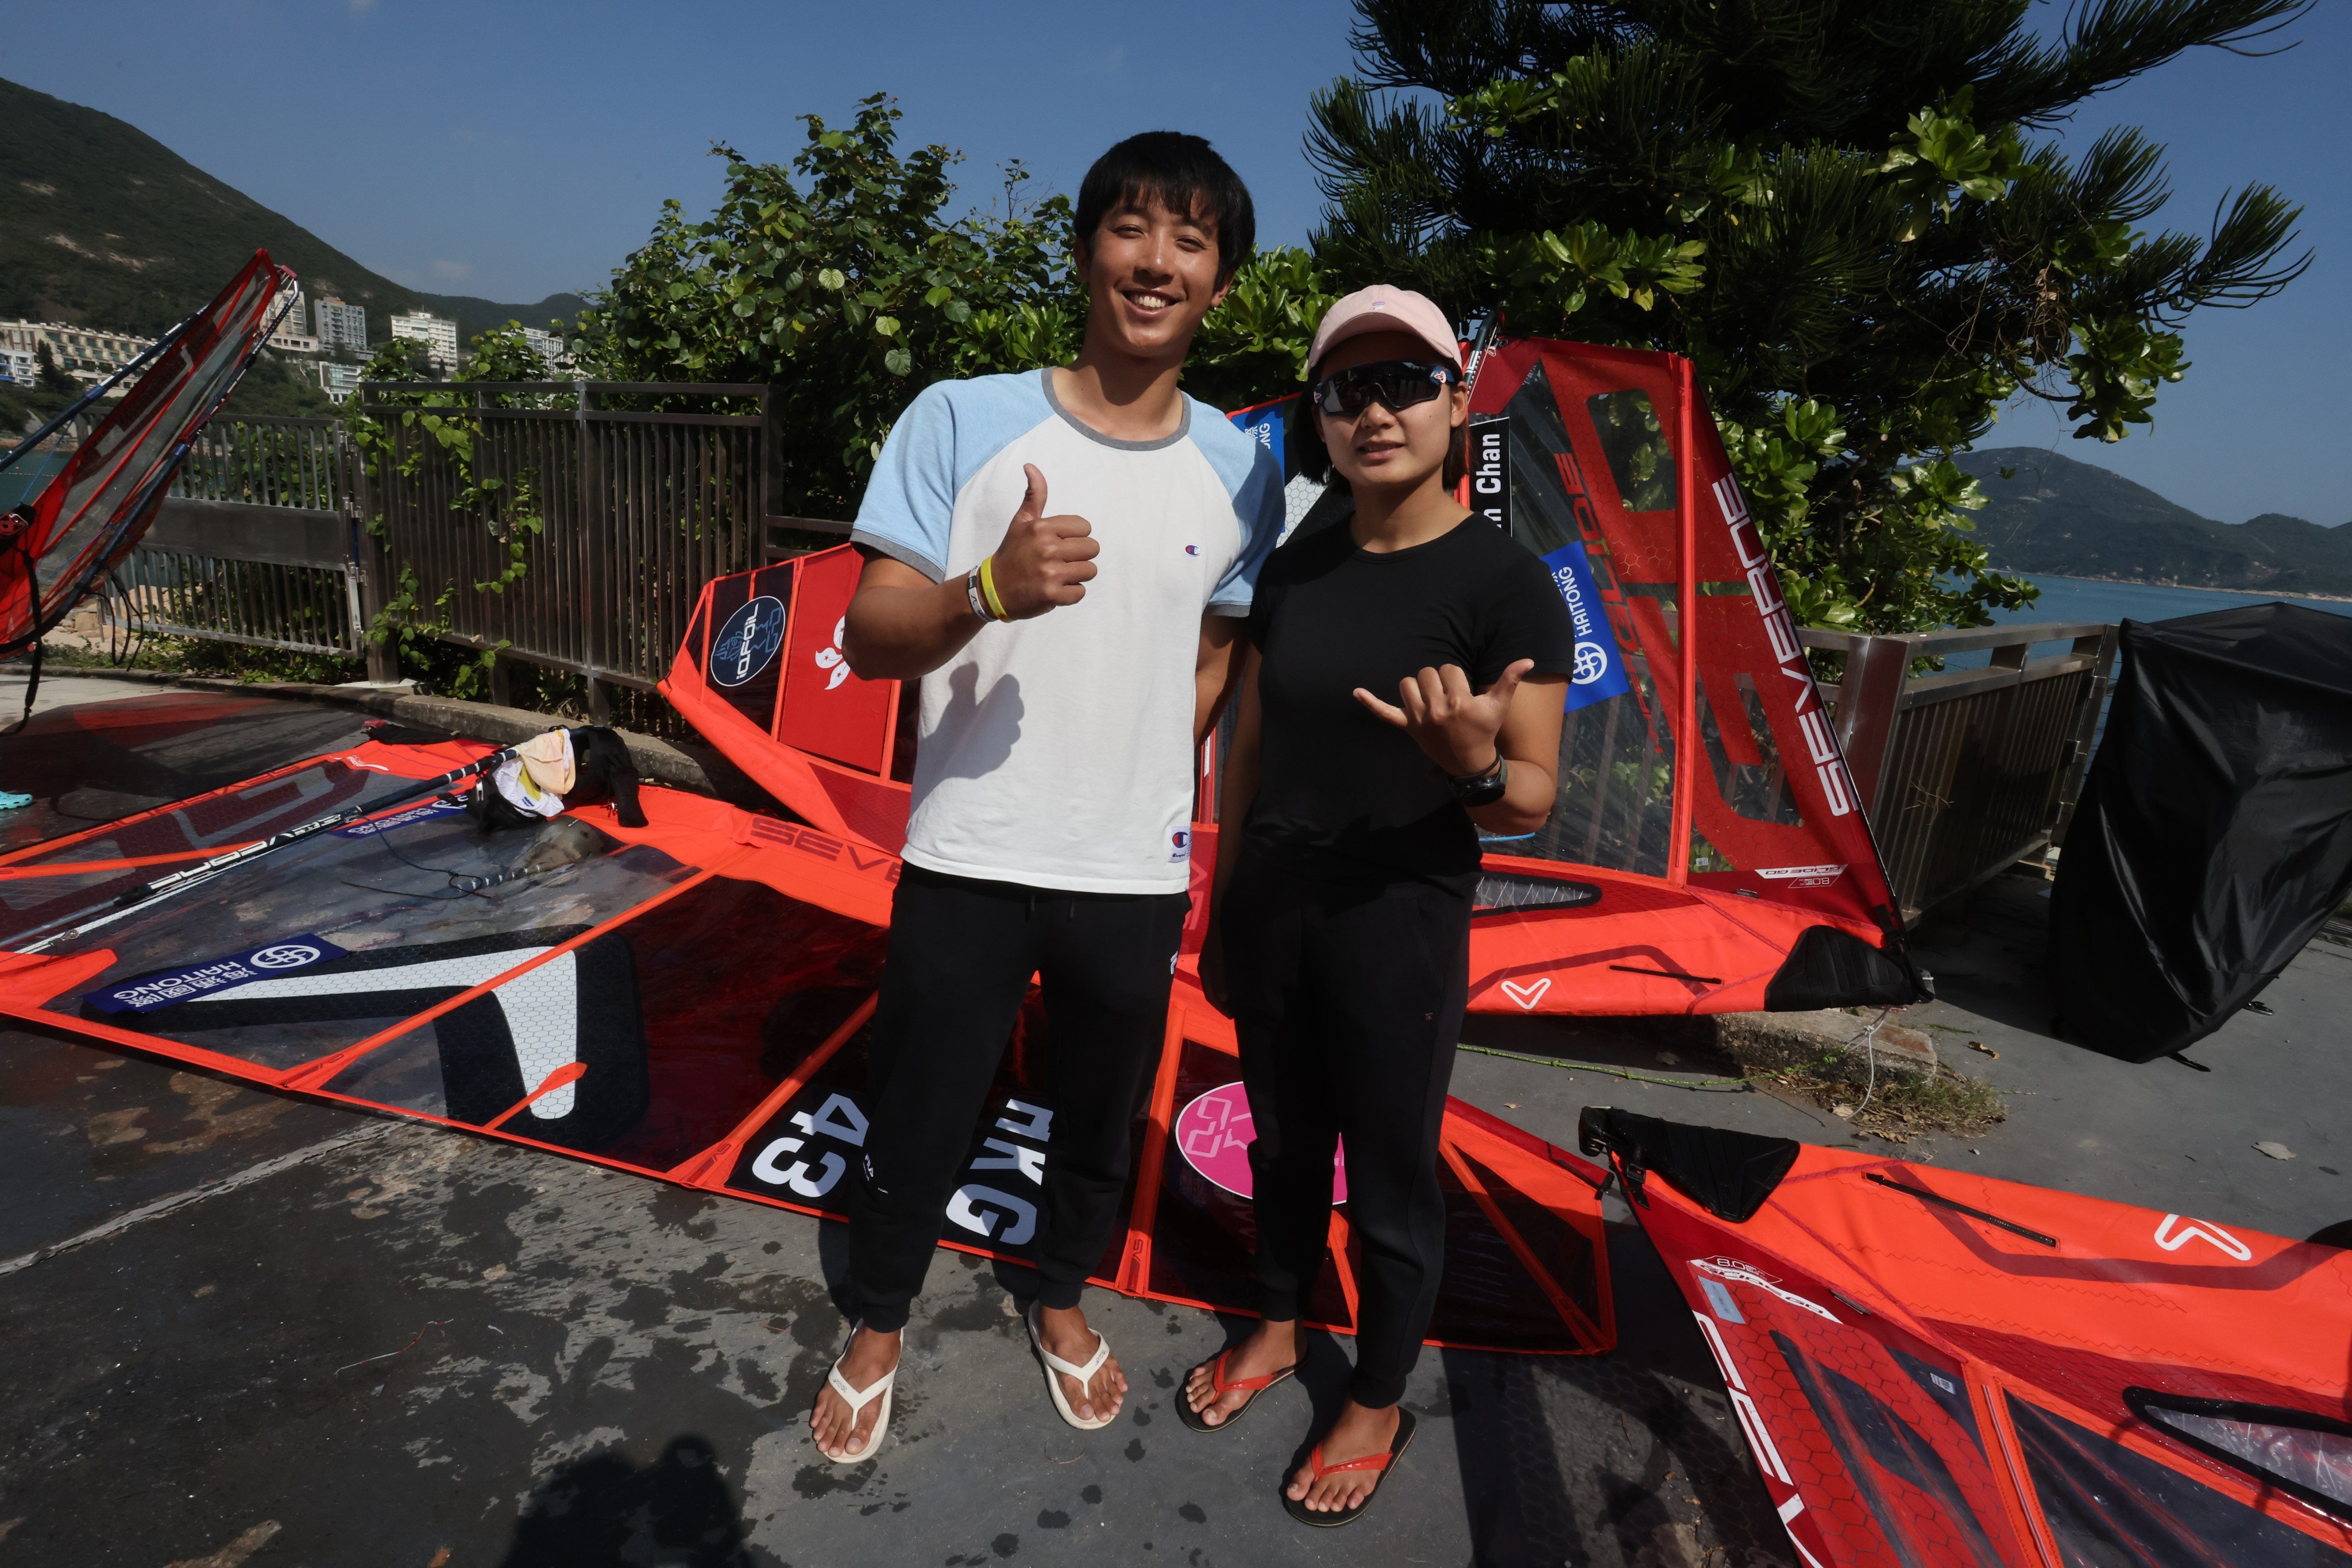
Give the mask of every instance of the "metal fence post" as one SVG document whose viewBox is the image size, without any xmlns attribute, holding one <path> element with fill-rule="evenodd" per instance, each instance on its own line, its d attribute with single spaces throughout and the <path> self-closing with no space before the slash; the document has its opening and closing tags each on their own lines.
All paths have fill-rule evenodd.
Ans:
<svg viewBox="0 0 2352 1568">
<path fill-rule="evenodd" d="M 2112 681 L 2113 666 L 2119 646 L 2119 626 L 2108 624 L 2098 636 L 2076 637 L 2072 644 L 2074 654 L 2092 654 L 2095 660 L 2092 681 L 2079 710 L 2057 792 L 2056 812 L 2050 836 L 2051 848 L 2062 848 L 2086 776 Z"/>
<path fill-rule="evenodd" d="M 359 575 L 360 601 L 368 680 L 388 685 L 400 679 L 396 648 L 392 645 L 390 628 L 382 622 L 389 585 L 390 560 L 383 537 L 374 530 L 373 492 L 363 455 L 351 447 L 348 433 L 337 432 L 338 444 L 345 448 L 350 465 L 351 495 L 345 505 L 351 520 L 353 564 Z"/>
<path fill-rule="evenodd" d="M 611 719 L 610 698 L 601 673 L 611 667 L 610 652 L 612 608 L 609 590 L 615 564 L 610 560 L 609 530 L 599 525 L 610 509 L 594 505 L 599 488 L 594 482 L 591 424 L 588 418 L 593 395 L 585 380 L 573 382 L 575 399 L 577 525 L 588 547 L 584 563 L 586 651 L 585 698 L 592 722 L 605 723 Z"/>
<path fill-rule="evenodd" d="M 1846 646 L 1846 659 L 1833 722 L 1858 798 L 1874 822 L 1882 816 L 1881 790 L 1887 756 L 1895 736 L 1898 706 L 1913 654 L 1911 645 L 1902 637 L 1870 636 L 1853 637 Z"/>
</svg>

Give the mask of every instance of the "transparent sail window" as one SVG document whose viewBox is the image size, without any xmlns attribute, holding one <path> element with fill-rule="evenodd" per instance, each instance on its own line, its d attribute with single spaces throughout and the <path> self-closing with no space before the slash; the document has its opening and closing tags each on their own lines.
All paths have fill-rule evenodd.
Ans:
<svg viewBox="0 0 2352 1568">
<path fill-rule="evenodd" d="M 1585 401 L 1619 495 L 1628 511 L 1670 510 L 1676 505 L 1677 489 L 1675 459 L 1650 397 L 1639 391 L 1628 390 L 1595 395 Z"/>
<path fill-rule="evenodd" d="M 2168 1401 L 2163 1396 L 2133 1391 L 2127 1397 L 2140 1415 L 2185 1438 L 2200 1449 L 2271 1482 L 2281 1484 L 2312 1504 L 2352 1520 L 2352 1426 L 2291 1409 L 2193 1400 Z"/>
</svg>

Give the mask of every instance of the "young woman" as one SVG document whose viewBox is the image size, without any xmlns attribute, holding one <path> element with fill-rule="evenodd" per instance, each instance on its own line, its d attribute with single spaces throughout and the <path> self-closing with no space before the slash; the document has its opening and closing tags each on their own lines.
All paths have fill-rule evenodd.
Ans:
<svg viewBox="0 0 2352 1568">
<path fill-rule="evenodd" d="M 1420 294 L 1377 286 L 1336 303 L 1311 345 L 1308 397 L 1298 419 L 1303 469 L 1348 487 L 1354 518 L 1291 541 L 1265 565 L 1250 617 L 1234 743 L 1225 769 L 1204 984 L 1235 1020 L 1256 1138 L 1251 1147 L 1264 1322 L 1247 1340 L 1191 1373 L 1180 1415 L 1201 1431 L 1225 1425 L 1298 1363 L 1297 1320 L 1325 1260 L 1336 1146 L 1344 1141 L 1349 1223 L 1360 1246 L 1356 1369 L 1343 1411 L 1286 1487 L 1286 1508 L 1303 1522 L 1329 1526 L 1355 1519 L 1412 1436 L 1414 1418 L 1399 1405 L 1433 1308 L 1442 1269 L 1444 1205 L 1436 1173 L 1437 1139 L 1466 993 L 1468 928 L 1480 855 L 1476 829 L 1514 836 L 1538 828 L 1550 811 L 1573 626 L 1540 561 L 1454 500 L 1468 405 L 1458 347 L 1444 312 Z"/>
</svg>

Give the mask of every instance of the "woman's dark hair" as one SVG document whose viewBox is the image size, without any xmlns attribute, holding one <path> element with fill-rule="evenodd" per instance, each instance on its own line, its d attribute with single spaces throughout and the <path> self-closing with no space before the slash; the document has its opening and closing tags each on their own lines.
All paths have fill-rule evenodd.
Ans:
<svg viewBox="0 0 2352 1568">
<path fill-rule="evenodd" d="M 1286 441 L 1289 471 L 1318 483 L 1347 489 L 1347 480 L 1335 468 L 1320 430 L 1320 415 L 1314 403 L 1311 384 L 1293 400 L 1291 415 L 1286 420 Z M 1450 491 L 1459 485 L 1467 473 L 1467 423 L 1450 442 L 1441 474 L 1442 482 Z"/>
<path fill-rule="evenodd" d="M 1116 207 L 1158 198 L 1170 211 L 1214 226 L 1218 250 L 1218 282 L 1223 284 L 1251 254 L 1255 241 L 1254 205 L 1245 184 L 1203 137 L 1160 130 L 1132 136 L 1114 145 L 1094 163 L 1081 184 L 1075 218 L 1075 234 L 1090 247 L 1102 221 Z"/>
</svg>

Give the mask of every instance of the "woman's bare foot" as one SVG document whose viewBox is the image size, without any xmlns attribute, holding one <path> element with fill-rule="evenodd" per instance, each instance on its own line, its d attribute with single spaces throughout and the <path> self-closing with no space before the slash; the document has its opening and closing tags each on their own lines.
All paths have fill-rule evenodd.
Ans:
<svg viewBox="0 0 2352 1568">
<path fill-rule="evenodd" d="M 1295 1365 L 1298 1360 L 1296 1320 L 1286 1321 L 1263 1321 L 1255 1331 L 1227 1353 L 1223 1374 L 1227 1382 L 1267 1376 Z M 1220 1426 L 1253 1396 L 1252 1391 L 1234 1388 L 1217 1398 L 1214 1390 L 1215 1357 L 1192 1371 L 1184 1392 L 1188 1405 L 1210 1427 Z"/>
<path fill-rule="evenodd" d="M 1390 1452 L 1401 1420 L 1396 1405 L 1370 1410 L 1350 1398 L 1320 1444 L 1322 1462 L 1327 1468 L 1351 1460 Z M 1379 1485 L 1383 1472 L 1376 1470 L 1343 1471 L 1316 1479 L 1311 1467 L 1302 1466 L 1286 1489 L 1286 1495 L 1314 1511 L 1340 1511 L 1361 1504 Z"/>
<path fill-rule="evenodd" d="M 1089 1328 L 1082 1308 L 1060 1310 L 1037 1306 L 1039 1336 L 1045 1351 L 1064 1361 L 1081 1367 L 1093 1358 L 1101 1341 L 1097 1333 Z M 1105 1418 L 1115 1417 L 1122 1406 L 1128 1384 L 1116 1355 L 1108 1357 L 1088 1384 L 1066 1374 L 1059 1374 L 1064 1397 L 1080 1420 L 1095 1420 L 1098 1406 Z"/>
<path fill-rule="evenodd" d="M 870 1452 L 874 1446 L 874 1429 L 885 1403 L 877 1398 L 863 1405 L 852 1428 L 849 1405 L 827 1383 L 819 1392 L 810 1425 L 814 1442 L 830 1458 L 856 1458 Z M 901 1332 L 885 1333 L 861 1325 L 839 1363 L 843 1378 L 862 1395 L 898 1366 L 901 1349 Z"/>
</svg>

